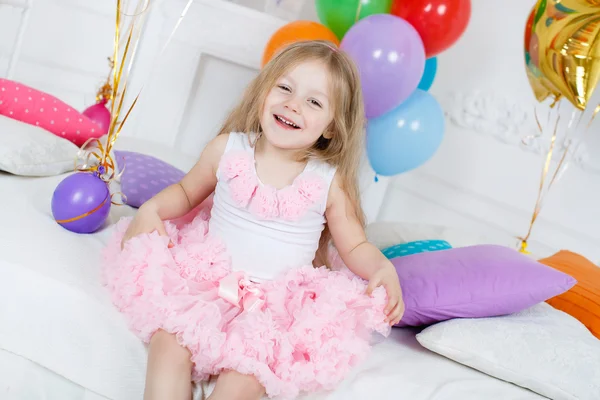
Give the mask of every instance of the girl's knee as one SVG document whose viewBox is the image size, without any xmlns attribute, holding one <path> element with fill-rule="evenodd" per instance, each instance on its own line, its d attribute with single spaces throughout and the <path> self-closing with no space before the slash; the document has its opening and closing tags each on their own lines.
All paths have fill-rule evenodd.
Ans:
<svg viewBox="0 0 600 400">
<path fill-rule="evenodd" d="M 264 388 L 255 377 L 241 374 L 235 371 L 226 371 L 221 374 L 217 380 L 217 383 L 213 392 L 208 400 L 260 400 L 266 392 Z"/>
<path fill-rule="evenodd" d="M 150 341 L 150 348 L 149 357 L 153 357 L 160 358 L 161 362 L 172 367 L 188 369 L 192 368 L 191 354 L 188 349 L 180 345 L 175 335 L 159 329 L 152 337 Z"/>
</svg>

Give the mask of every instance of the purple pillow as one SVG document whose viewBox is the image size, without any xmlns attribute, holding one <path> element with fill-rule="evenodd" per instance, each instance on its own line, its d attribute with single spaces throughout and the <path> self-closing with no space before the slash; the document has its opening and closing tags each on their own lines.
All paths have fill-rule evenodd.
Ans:
<svg viewBox="0 0 600 400">
<path fill-rule="evenodd" d="M 140 207 L 143 203 L 151 198 L 162 190 L 170 185 L 178 182 L 184 177 L 185 173 L 169 164 L 154 157 L 134 152 L 116 150 L 115 154 L 118 171 L 125 167 L 124 171 L 121 177 L 121 191 L 127 198 L 127 204 L 133 207 Z"/>
<path fill-rule="evenodd" d="M 515 250 L 506 247 L 494 245 L 479 245 L 434 252 L 428 252 L 395 258 L 391 260 L 395 267 L 401 284 L 406 310 L 402 320 L 397 326 L 423 326 L 455 318 L 477 318 L 499 316 L 518 312 L 567 291 L 576 284 L 576 280 L 570 276 L 531 259 Z"/>
</svg>

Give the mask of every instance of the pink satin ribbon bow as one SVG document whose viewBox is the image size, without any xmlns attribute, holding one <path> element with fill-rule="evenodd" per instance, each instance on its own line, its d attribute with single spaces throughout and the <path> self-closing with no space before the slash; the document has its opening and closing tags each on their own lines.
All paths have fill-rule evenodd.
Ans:
<svg viewBox="0 0 600 400">
<path fill-rule="evenodd" d="M 260 310 L 263 306 L 265 302 L 265 294 L 258 286 L 258 285 L 250 281 L 242 271 L 231 273 L 219 281 L 218 295 L 229 302 L 245 311 L 250 312 Z"/>
</svg>

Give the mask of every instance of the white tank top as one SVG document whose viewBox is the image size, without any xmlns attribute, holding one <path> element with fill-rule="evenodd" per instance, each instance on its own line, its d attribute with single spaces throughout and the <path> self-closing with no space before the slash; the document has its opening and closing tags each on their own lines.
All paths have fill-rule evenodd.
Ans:
<svg viewBox="0 0 600 400">
<path fill-rule="evenodd" d="M 278 190 L 261 182 L 256 172 L 254 154 L 254 148 L 250 144 L 251 136 L 241 133 L 231 133 L 217 172 L 217 182 L 209 226 L 209 233 L 223 240 L 231 257 L 233 270 L 246 272 L 252 280 L 259 281 L 271 279 L 288 268 L 311 265 L 314 259 L 325 222 L 324 216 L 329 188 L 337 169 L 320 160 L 310 160 L 307 164 L 305 170 L 294 180 L 293 184 Z"/>
</svg>

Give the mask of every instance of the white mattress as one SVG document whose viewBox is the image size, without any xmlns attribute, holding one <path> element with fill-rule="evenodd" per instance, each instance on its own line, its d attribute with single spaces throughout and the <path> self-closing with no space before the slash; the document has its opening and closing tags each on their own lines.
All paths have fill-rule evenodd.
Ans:
<svg viewBox="0 0 600 400">
<path fill-rule="evenodd" d="M 146 349 L 128 330 L 121 316 L 111 305 L 99 281 L 99 253 L 109 233 L 107 229 L 92 235 L 78 235 L 64 230 L 53 221 L 50 211 L 50 199 L 54 188 L 65 176 L 45 178 L 26 178 L 0 174 L 0 185 L 2 189 L 0 241 L 2 250 L 0 254 L 0 399 L 58 399 L 62 400 L 141 399 L 145 373 Z M 380 399 L 440 400 L 469 399 L 541 399 L 538 395 L 463 366 L 423 349 L 417 342 L 411 329 L 394 330 L 391 338 L 376 346 L 370 359 L 333 393 L 307 396 L 303 399 L 349 400 L 369 398 Z M 165 152 L 160 147 L 123 140 L 120 146 L 156 155 L 183 168 L 189 167 L 194 160 Z M 133 210 L 127 207 L 113 207 L 109 223 L 115 222 L 120 216 L 133 214 Z"/>
</svg>

